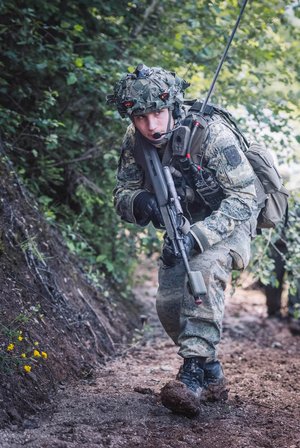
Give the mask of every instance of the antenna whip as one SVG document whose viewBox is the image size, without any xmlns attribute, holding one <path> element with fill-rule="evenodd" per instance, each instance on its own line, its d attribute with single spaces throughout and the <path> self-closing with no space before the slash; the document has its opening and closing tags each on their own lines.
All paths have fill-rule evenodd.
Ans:
<svg viewBox="0 0 300 448">
<path fill-rule="evenodd" d="M 248 0 L 244 0 L 244 2 L 242 6 L 236 23 L 233 29 L 223 54 L 218 66 L 211 85 L 207 95 L 203 103 L 201 108 L 200 113 L 203 113 L 207 104 L 212 93 L 217 79 L 223 64 L 228 52 L 228 50 L 231 44 L 239 24 Z"/>
</svg>

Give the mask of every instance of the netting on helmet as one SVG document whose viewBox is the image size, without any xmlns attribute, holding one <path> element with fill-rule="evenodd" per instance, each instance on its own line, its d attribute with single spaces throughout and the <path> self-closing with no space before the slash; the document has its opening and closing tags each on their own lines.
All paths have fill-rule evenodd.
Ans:
<svg viewBox="0 0 300 448">
<path fill-rule="evenodd" d="M 183 103 L 184 97 L 184 90 L 190 85 L 186 81 L 179 77 L 174 73 L 163 69 L 159 67 L 148 67 L 140 63 L 134 72 L 125 74 L 115 86 L 113 94 L 107 96 L 107 103 L 116 105 L 118 111 L 122 117 L 134 115 L 140 115 L 165 108 L 173 109 L 177 103 L 178 107 Z"/>
</svg>

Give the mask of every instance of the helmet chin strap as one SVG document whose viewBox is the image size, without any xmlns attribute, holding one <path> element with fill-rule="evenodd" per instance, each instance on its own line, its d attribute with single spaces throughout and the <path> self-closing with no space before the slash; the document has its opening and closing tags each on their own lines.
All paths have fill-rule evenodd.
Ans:
<svg viewBox="0 0 300 448">
<path fill-rule="evenodd" d="M 168 108 L 168 113 L 169 117 L 168 120 L 167 131 L 165 131 L 169 134 L 171 130 L 172 113 L 172 112 L 170 108 Z"/>
</svg>

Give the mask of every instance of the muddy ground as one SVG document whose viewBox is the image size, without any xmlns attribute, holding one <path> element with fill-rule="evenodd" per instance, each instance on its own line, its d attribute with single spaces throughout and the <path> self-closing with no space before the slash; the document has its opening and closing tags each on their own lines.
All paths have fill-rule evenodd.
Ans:
<svg viewBox="0 0 300 448">
<path fill-rule="evenodd" d="M 174 378 L 181 362 L 176 349 L 164 334 L 155 314 L 156 270 L 147 264 L 138 276 L 135 291 L 138 297 L 145 303 L 147 320 L 143 330 L 137 329 L 131 344 L 119 347 L 119 356 L 98 371 L 77 383 L 62 386 L 57 395 L 40 413 L 24 421 L 22 428 L 14 427 L 0 432 L 0 448 L 28 447 L 33 448 L 103 448 L 132 448 L 137 447 L 150 448 L 211 448 L 300 448 L 300 336 L 292 336 L 285 321 L 267 319 L 264 294 L 260 290 L 251 288 L 249 277 L 244 279 L 244 286 L 248 284 L 248 288 L 238 289 L 231 298 L 229 290 L 223 340 L 221 346 L 220 355 L 230 386 L 229 400 L 225 403 L 203 404 L 200 415 L 194 418 L 174 415 L 160 404 L 159 390 L 168 380 Z"/>
</svg>

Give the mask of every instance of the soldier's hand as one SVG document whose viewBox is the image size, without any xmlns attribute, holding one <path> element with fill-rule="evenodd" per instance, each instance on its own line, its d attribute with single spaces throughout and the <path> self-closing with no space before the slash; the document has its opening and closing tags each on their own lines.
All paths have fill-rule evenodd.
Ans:
<svg viewBox="0 0 300 448">
<path fill-rule="evenodd" d="M 163 263 L 167 266 L 172 267 L 179 263 L 181 259 L 181 255 L 179 254 L 176 256 L 174 252 L 173 246 L 169 238 L 167 236 L 164 241 L 164 243 L 162 251 L 162 256 L 161 256 Z M 189 258 L 192 250 L 197 246 L 196 240 L 195 240 L 193 236 L 190 232 L 186 235 L 184 235 L 183 242 L 185 249 L 187 257 Z"/>
<path fill-rule="evenodd" d="M 135 217 L 138 224 L 142 226 L 146 226 L 151 221 L 156 228 L 163 228 L 164 226 L 163 219 L 156 200 L 155 195 L 145 191 L 138 194 L 134 200 L 133 207 L 133 212 Z"/>
</svg>

